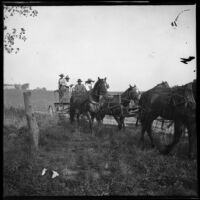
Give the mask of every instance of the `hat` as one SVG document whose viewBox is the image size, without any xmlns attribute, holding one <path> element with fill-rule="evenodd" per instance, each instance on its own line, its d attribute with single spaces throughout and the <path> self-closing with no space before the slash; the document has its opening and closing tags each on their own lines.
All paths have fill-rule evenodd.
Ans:
<svg viewBox="0 0 200 200">
<path fill-rule="evenodd" d="M 58 76 L 63 77 L 64 77 L 64 74 L 61 74 Z"/>
<path fill-rule="evenodd" d="M 96 82 L 91 79 L 89 77 L 87 81 L 85 81 L 85 83 Z"/>
<path fill-rule="evenodd" d="M 70 79 L 68 75 L 64 78 L 66 79 Z"/>
<path fill-rule="evenodd" d="M 80 79 L 78 79 L 77 82 L 82 82 L 82 80 Z"/>
</svg>

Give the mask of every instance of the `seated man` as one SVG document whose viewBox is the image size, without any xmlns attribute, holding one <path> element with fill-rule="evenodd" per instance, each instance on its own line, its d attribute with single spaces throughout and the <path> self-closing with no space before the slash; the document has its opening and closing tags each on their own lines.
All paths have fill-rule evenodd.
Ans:
<svg viewBox="0 0 200 200">
<path fill-rule="evenodd" d="M 79 96 L 85 93 L 86 91 L 87 93 L 87 91 L 84 85 L 80 83 L 83 81 L 80 79 L 77 80 L 78 84 L 75 85 L 73 92 L 74 95 Z"/>
<path fill-rule="evenodd" d="M 72 92 L 72 97 L 70 101 L 73 102 L 75 101 L 78 105 L 79 104 L 85 99 L 87 99 L 87 91 L 84 85 L 80 83 L 83 81 L 80 79 L 79 79 L 77 80 L 78 84 L 75 85 Z"/>
<path fill-rule="evenodd" d="M 88 92 L 89 91 L 93 88 L 93 82 L 96 82 L 94 81 L 93 80 L 89 78 L 86 82 L 85 80 L 85 86 Z"/>
</svg>

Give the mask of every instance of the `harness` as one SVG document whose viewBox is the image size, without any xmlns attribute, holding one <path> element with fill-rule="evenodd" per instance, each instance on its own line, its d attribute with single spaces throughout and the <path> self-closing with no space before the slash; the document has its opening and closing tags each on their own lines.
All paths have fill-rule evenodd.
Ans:
<svg viewBox="0 0 200 200">
<path fill-rule="evenodd" d="M 168 104 L 174 106 L 172 107 L 176 107 L 179 106 L 184 105 L 185 108 L 190 108 L 194 109 L 196 105 L 196 102 L 193 95 L 192 84 L 193 83 L 189 83 L 184 86 L 177 86 L 180 88 L 172 90 L 170 94 L 169 92 L 169 99 Z M 149 112 L 150 107 L 144 106 L 146 102 L 144 98 L 140 107 L 140 115 L 142 116 L 145 114 L 143 113 Z M 178 90 L 179 89 L 184 90 L 181 95 Z M 178 102 L 176 97 L 180 98 L 179 99 Z M 147 97 L 147 99 L 148 100 L 149 97 Z M 146 98 L 146 97 L 142 97 L 145 98 Z"/>
<path fill-rule="evenodd" d="M 196 102 L 193 95 L 192 84 L 193 83 L 188 83 L 190 84 L 185 85 L 184 93 L 183 95 L 177 94 L 177 91 L 176 93 L 172 95 L 171 100 L 174 106 L 179 106 L 183 104 L 184 104 L 184 107 L 189 107 L 190 105 L 195 107 L 196 106 Z M 178 103 L 175 102 L 174 97 L 176 96 L 180 97 L 184 100 L 182 102 Z"/>
<path fill-rule="evenodd" d="M 128 97 L 127 98 L 123 97 L 125 98 L 121 98 L 121 94 L 119 97 L 119 101 L 117 105 L 115 105 L 111 106 L 112 103 L 115 103 L 111 101 L 113 100 L 112 99 L 108 101 L 108 109 L 107 107 L 108 110 L 111 114 L 112 116 L 114 113 L 115 108 L 120 108 L 120 110 L 121 116 L 125 116 L 124 115 L 123 107 L 124 108 L 122 101 L 125 101 L 130 102 L 131 98 L 132 99 L 129 91 L 128 93 Z"/>
</svg>

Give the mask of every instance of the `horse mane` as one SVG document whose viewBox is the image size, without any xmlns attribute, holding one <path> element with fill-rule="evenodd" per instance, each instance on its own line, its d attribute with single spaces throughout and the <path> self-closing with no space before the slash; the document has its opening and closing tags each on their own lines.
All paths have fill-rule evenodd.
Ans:
<svg viewBox="0 0 200 200">
<path fill-rule="evenodd" d="M 169 85 L 167 81 L 162 81 L 161 83 L 157 84 L 154 88 L 166 86 L 169 87 Z"/>
<path fill-rule="evenodd" d="M 124 91 L 121 95 L 121 96 L 125 96 L 128 91 L 129 93 L 129 90 L 133 88 L 130 87 Z"/>
<path fill-rule="evenodd" d="M 101 80 L 103 79 L 98 79 L 94 85 L 95 86 L 91 89 L 94 90 L 95 90 L 98 85 L 99 85 L 100 81 Z"/>
</svg>

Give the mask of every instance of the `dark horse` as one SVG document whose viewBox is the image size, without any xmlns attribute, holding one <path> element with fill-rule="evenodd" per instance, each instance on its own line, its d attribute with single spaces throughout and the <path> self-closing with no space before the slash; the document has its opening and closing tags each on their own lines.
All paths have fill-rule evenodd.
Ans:
<svg viewBox="0 0 200 200">
<path fill-rule="evenodd" d="M 189 149 L 189 153 L 188 155 L 190 158 L 194 156 L 196 144 L 196 138 L 195 140 L 196 132 L 196 79 L 192 82 L 182 86 L 178 86 L 174 88 L 153 88 L 143 93 L 141 97 L 139 102 L 140 110 L 140 119 L 142 126 L 140 142 L 142 142 L 142 148 L 144 148 L 144 134 L 146 130 L 150 139 L 152 147 L 154 147 L 153 138 L 152 139 L 151 128 L 152 122 L 159 116 L 165 119 L 172 120 L 174 121 L 175 129 L 172 143 L 169 144 L 160 149 L 161 153 L 165 154 L 169 153 L 172 149 L 178 142 L 182 133 L 182 129 L 183 125 L 188 129 Z"/>
<path fill-rule="evenodd" d="M 128 114 L 129 104 L 132 99 L 136 105 L 139 101 L 139 93 L 137 90 L 137 89 L 136 85 L 133 86 L 129 85 L 129 87 L 126 91 L 121 94 L 121 102 L 118 100 L 117 102 L 113 97 L 111 98 L 104 98 L 105 101 L 104 102 L 100 110 L 95 117 L 96 117 L 97 121 L 102 121 L 105 116 L 106 115 L 112 115 L 118 124 L 118 128 L 121 129 L 122 127 L 126 127 L 124 125 L 124 119 L 126 114 Z"/>
<path fill-rule="evenodd" d="M 83 94 L 79 95 L 72 94 L 72 96 L 70 100 L 70 119 L 71 123 L 73 123 L 75 114 L 77 115 L 77 121 L 79 126 L 79 117 L 81 114 L 86 115 L 89 121 L 91 131 L 92 131 L 93 123 L 93 122 L 91 119 L 91 114 L 93 114 L 99 111 L 100 107 L 100 98 L 101 100 L 103 96 L 107 94 L 107 91 L 108 85 L 106 81 L 106 78 L 102 79 L 101 80 L 98 76 L 98 79 L 94 86 L 92 90 Z"/>
<path fill-rule="evenodd" d="M 169 85 L 167 81 L 162 81 L 162 82 L 158 84 L 154 87 L 151 89 L 162 88 L 169 88 Z M 136 120 L 136 124 L 134 125 L 138 126 L 139 119 L 140 115 L 139 114 Z M 162 121 L 162 128 L 163 130 L 164 121 Z M 142 94 L 144 93 L 141 93 L 140 97 L 142 97 Z"/>
</svg>

